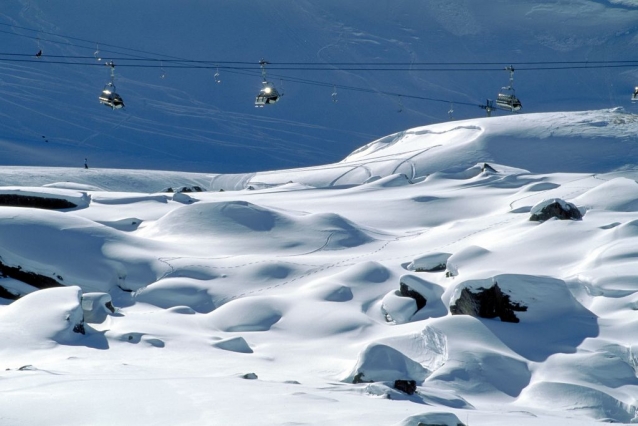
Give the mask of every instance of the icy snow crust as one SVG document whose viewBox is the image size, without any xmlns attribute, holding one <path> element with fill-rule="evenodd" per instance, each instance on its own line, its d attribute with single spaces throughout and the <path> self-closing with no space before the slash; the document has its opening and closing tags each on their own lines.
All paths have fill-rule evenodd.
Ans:
<svg viewBox="0 0 638 426">
<path fill-rule="evenodd" d="M 91 169 L 0 168 L 0 193 L 17 192 L 87 201 L 78 208 L 59 211 L 0 206 L 0 261 L 5 265 L 57 279 L 64 286 L 39 291 L 10 277 L 0 278 L 0 285 L 24 296 L 16 301 L 3 300 L 0 311 L 0 406 L 3 425 L 46 424 L 84 425 L 213 424 L 415 425 L 421 422 L 451 425 L 468 422 L 472 425 L 594 425 L 601 421 L 636 422 L 637 376 L 638 245 L 637 116 L 618 110 L 537 114 L 444 123 L 410 130 L 369 143 L 336 164 L 233 176 Z M 527 310 L 517 313 L 519 324 L 449 313 L 464 288 L 475 292 L 494 285 Z M 582 220 L 528 221 L 532 208 L 546 200 L 574 203 L 584 214 Z M 169 186 L 192 186 L 197 182 L 206 192 L 175 193 L 157 192 Z M 415 380 L 418 391 L 411 396 L 394 388 L 394 380 Z M 399 291 L 401 282 L 427 299 L 424 308 Z M 442 263 L 445 269 L 424 270 Z"/>
</svg>

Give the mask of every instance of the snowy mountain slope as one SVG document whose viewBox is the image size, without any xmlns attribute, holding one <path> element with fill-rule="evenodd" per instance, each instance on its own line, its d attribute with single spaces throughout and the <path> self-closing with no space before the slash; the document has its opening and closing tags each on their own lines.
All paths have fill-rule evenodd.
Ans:
<svg viewBox="0 0 638 426">
<path fill-rule="evenodd" d="M 635 422 L 637 404 L 635 227 L 635 116 L 617 109 L 584 112 L 536 114 L 476 119 L 415 128 L 367 144 L 337 163 L 305 168 L 229 175 L 181 174 L 176 172 L 81 169 L 0 168 L 1 194 L 13 194 L 24 180 L 24 194 L 89 199 L 90 203 L 58 211 L 1 206 L 2 287 L 23 297 L 0 305 L 1 410 L 5 424 L 156 424 L 414 424 L 428 416 L 477 425 L 593 425 L 602 421 Z M 548 198 L 576 204 L 583 219 L 530 221 L 531 211 Z M 61 286 L 37 291 L 14 274 L 16 268 L 59 280 Z M 506 302 L 493 312 L 470 297 L 485 290 Z M 145 188 L 165 188 L 168 181 L 173 188 L 207 182 L 204 192 L 143 192 Z M 105 416 L 95 414 L 104 406 L 115 407 Z"/>
<path fill-rule="evenodd" d="M 515 87 L 526 112 L 567 111 L 630 106 L 629 95 L 638 80 L 636 68 L 630 61 L 636 39 L 638 6 L 632 1 L 583 0 L 571 1 L 495 1 L 485 5 L 466 0 L 380 1 L 365 6 L 349 1 L 274 1 L 193 2 L 186 5 L 168 1 L 111 1 L 106 4 L 73 0 L 63 4 L 34 0 L 21 0 L 4 5 L 0 18 L 2 53 L 21 56 L 0 55 L 2 118 L 0 136 L 4 165 L 81 167 L 86 157 L 92 167 L 230 173 L 286 169 L 333 163 L 369 141 L 410 128 L 449 120 L 448 110 L 455 119 L 482 117 L 485 113 L 479 106 L 495 96 L 509 82 L 504 67 L 515 64 Z M 253 102 L 261 83 L 258 61 L 263 58 L 271 62 L 268 77 L 285 92 L 281 101 L 270 108 L 254 109 Z M 99 92 L 109 80 L 108 60 L 116 61 L 115 83 L 127 106 L 123 111 L 110 111 L 97 103 Z M 398 70 L 387 70 L 389 62 L 402 64 Z M 32 57 L 41 48 L 45 54 L 39 61 Z M 82 65 L 69 65 L 47 62 L 74 62 Z M 180 62 L 178 58 L 204 62 Z"/>
</svg>

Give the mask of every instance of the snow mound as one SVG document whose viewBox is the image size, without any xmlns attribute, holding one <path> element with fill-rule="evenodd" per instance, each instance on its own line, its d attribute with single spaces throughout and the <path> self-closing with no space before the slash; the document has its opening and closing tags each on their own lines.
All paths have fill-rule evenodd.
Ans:
<svg viewBox="0 0 638 426">
<path fill-rule="evenodd" d="M 152 224 L 139 231 L 138 235 L 151 238 L 173 241 L 182 241 L 186 238 L 202 242 L 209 241 L 208 246 L 219 251 L 235 253 L 245 251 L 248 246 L 252 250 L 269 252 L 294 248 L 305 250 L 332 250 L 361 245 L 373 241 L 372 237 L 348 220 L 334 213 L 300 214 L 267 208 L 244 201 L 231 201 L 227 202 L 202 202 L 173 210 Z M 215 241 L 215 237 L 224 237 L 223 246 Z"/>
<path fill-rule="evenodd" d="M 428 413 L 420 414 L 411 416 L 400 422 L 395 424 L 394 426 L 465 426 L 455 414 L 443 412 L 430 412 Z"/>
<path fill-rule="evenodd" d="M 61 284 L 71 283 L 79 285 L 84 291 L 97 291 L 106 292 L 116 286 L 132 289 L 136 289 L 155 281 L 157 275 L 152 271 L 153 255 L 140 255 L 139 249 L 145 246 L 144 242 L 131 236 L 81 217 L 60 212 L 34 209 L 23 209 L 15 207 L 0 208 L 0 257 L 5 265 L 19 267 L 23 270 L 54 278 Z"/>
<path fill-rule="evenodd" d="M 355 366 L 352 370 L 342 381 L 351 383 L 368 382 L 393 382 L 397 380 L 414 380 L 418 384 L 422 384 L 430 372 L 421 365 L 395 349 L 383 344 L 373 343 L 368 346 L 359 354 L 357 362 Z"/>
<path fill-rule="evenodd" d="M 165 278 L 149 285 L 137 291 L 134 296 L 136 301 L 151 304 L 166 309 L 181 306 L 186 306 L 199 313 L 208 313 L 215 309 L 213 298 L 209 293 L 206 282 L 189 278 L 176 277 L 174 278 Z"/>
<path fill-rule="evenodd" d="M 278 299 L 272 297 L 268 297 L 254 296 L 256 297 L 243 298 L 230 301 L 207 315 L 207 323 L 219 330 L 226 332 L 244 332 L 267 331 L 280 321 L 284 314 L 284 304 Z"/>
<path fill-rule="evenodd" d="M 543 381 L 532 384 L 523 391 L 517 402 L 525 406 L 535 407 L 545 409 L 551 406 L 553 410 L 567 411 L 584 416 L 594 418 L 598 420 L 619 423 L 636 423 L 636 406 L 621 401 L 605 392 L 589 387 L 574 384 Z"/>
<path fill-rule="evenodd" d="M 79 286 L 47 289 L 31 293 L 19 299 L 4 309 L 0 311 L 0 327 L 2 335 L 5 336 L 0 344 L 4 349 L 11 348 L 23 350 L 26 346 L 34 349 L 41 346 L 43 342 L 53 342 L 61 344 L 72 344 L 77 343 L 85 332 L 84 319 L 81 303 L 81 292 Z"/>
<path fill-rule="evenodd" d="M 574 199 L 575 204 L 584 206 L 588 209 L 594 209 L 615 211 L 622 212 L 633 212 L 638 211 L 638 183 L 632 179 L 624 178 L 616 178 L 597 186 Z"/>
</svg>

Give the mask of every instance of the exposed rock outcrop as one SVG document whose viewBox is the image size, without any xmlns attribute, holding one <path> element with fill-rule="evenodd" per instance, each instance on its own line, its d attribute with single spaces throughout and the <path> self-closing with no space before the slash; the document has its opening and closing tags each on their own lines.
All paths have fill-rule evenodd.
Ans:
<svg viewBox="0 0 638 426">
<path fill-rule="evenodd" d="M 58 198 L 52 198 L 31 196 L 14 194 L 0 194 L 0 206 L 25 207 L 44 209 L 55 210 L 75 208 L 78 206 L 77 205 L 68 201 L 69 200 Z"/>
<path fill-rule="evenodd" d="M 530 221 L 535 221 L 542 222 L 552 218 L 555 218 L 561 220 L 582 220 L 582 215 L 579 209 L 573 204 L 560 199 L 552 199 L 546 200 L 534 206 L 531 210 Z"/>
<path fill-rule="evenodd" d="M 53 278 L 24 270 L 19 266 L 14 267 L 6 265 L 0 260 L 0 277 L 9 277 L 19 281 L 21 281 L 39 289 L 58 287 L 64 286 L 60 282 Z M 63 280 L 59 274 L 56 278 L 61 281 Z"/>
<path fill-rule="evenodd" d="M 417 386 L 416 381 L 412 380 L 395 380 L 393 388 L 396 389 L 409 395 L 413 395 L 416 391 L 417 390 Z"/>
<path fill-rule="evenodd" d="M 184 193 L 201 192 L 205 192 L 205 190 L 199 186 L 183 186 L 174 188 L 172 187 L 168 187 L 162 190 L 162 192 L 173 193 Z"/>
<path fill-rule="evenodd" d="M 496 282 L 489 288 L 481 288 L 476 292 L 472 292 L 467 288 L 463 288 L 458 299 L 450 307 L 450 311 L 452 315 L 468 315 L 476 317 L 491 319 L 498 317 L 501 321 L 506 322 L 518 323 L 520 321 L 514 313 L 527 311 L 527 307 L 511 301 L 509 296 L 503 293 Z"/>
</svg>

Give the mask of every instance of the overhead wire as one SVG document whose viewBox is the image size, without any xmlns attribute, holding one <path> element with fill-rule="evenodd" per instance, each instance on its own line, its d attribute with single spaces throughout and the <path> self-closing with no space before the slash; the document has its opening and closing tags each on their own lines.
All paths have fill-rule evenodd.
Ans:
<svg viewBox="0 0 638 426">
<path fill-rule="evenodd" d="M 100 49 L 104 52 L 123 56 L 108 57 L 110 61 L 118 61 L 117 66 L 129 68 L 194 69 L 214 69 L 232 73 L 254 75 L 259 72 L 256 68 L 257 62 L 249 61 L 194 60 L 106 43 L 0 22 L 0 26 L 37 33 L 37 37 L 8 31 L 0 30 L 1 33 L 28 38 L 40 41 L 42 34 L 66 40 L 64 41 L 45 40 L 51 43 L 72 46 L 83 49 L 92 49 L 97 45 L 119 50 Z M 386 72 L 492 72 L 504 70 L 503 62 L 376 62 L 291 62 L 269 63 L 269 71 L 331 71 Z M 507 62 L 518 71 L 549 71 L 587 69 L 622 68 L 638 67 L 638 60 L 608 61 L 588 61 L 545 61 Z M 95 56 L 69 55 L 48 55 L 37 58 L 32 55 L 21 53 L 0 52 L 0 62 L 27 62 L 45 64 L 80 66 L 103 66 L 104 64 L 95 62 Z M 450 99 L 440 99 L 337 84 L 284 75 L 279 75 L 271 73 L 271 75 L 285 81 L 324 87 L 328 87 L 365 93 L 378 94 L 435 102 L 451 103 Z M 468 102 L 454 101 L 454 104 L 484 107 L 484 105 Z M 67 40 L 91 44 L 87 47 Z M 156 57 L 141 56 L 139 54 L 155 56 Z"/>
</svg>

